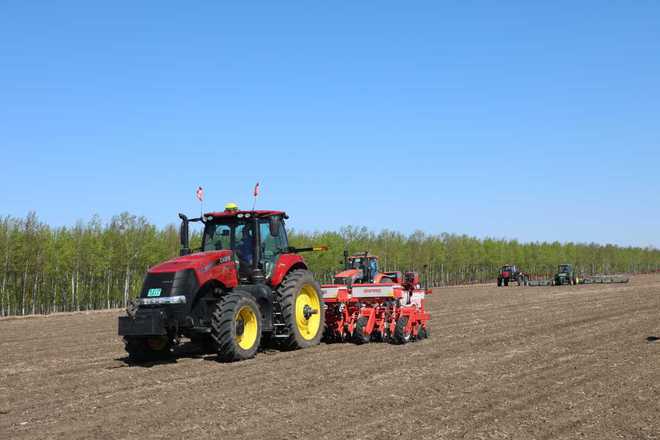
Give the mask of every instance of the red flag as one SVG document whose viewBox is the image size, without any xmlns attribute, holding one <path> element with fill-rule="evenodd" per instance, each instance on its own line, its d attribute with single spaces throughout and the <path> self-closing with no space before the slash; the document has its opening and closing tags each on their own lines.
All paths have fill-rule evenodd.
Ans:
<svg viewBox="0 0 660 440">
<path fill-rule="evenodd" d="M 204 197 L 204 191 L 202 187 L 200 185 L 196 191 L 196 196 L 199 201 L 202 202 Z"/>
<path fill-rule="evenodd" d="M 259 182 L 257 182 L 254 188 L 253 194 L 255 198 L 256 197 L 259 195 Z"/>
</svg>

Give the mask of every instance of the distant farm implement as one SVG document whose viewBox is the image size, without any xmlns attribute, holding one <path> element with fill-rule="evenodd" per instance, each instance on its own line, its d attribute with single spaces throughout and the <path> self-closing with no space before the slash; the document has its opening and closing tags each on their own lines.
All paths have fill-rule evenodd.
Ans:
<svg viewBox="0 0 660 440">
<path fill-rule="evenodd" d="M 571 264 L 560 264 L 557 271 L 552 278 L 546 279 L 530 279 L 527 284 L 529 286 L 556 286 L 567 285 L 590 284 L 604 284 L 625 283 L 629 282 L 629 276 L 621 274 L 609 275 L 598 274 L 594 275 L 579 275 Z"/>
</svg>

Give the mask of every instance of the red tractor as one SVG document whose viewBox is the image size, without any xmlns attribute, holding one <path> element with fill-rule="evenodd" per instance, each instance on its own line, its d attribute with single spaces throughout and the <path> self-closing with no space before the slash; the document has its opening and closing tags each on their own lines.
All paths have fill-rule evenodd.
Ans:
<svg viewBox="0 0 660 440">
<path fill-rule="evenodd" d="M 178 214 L 182 221 L 180 230 L 181 248 L 180 256 L 157 265 L 148 270 L 139 297 L 133 307 L 129 307 L 128 316 L 119 317 L 118 332 L 123 337 L 130 360 L 146 360 L 170 355 L 182 335 L 213 350 L 221 361 L 236 361 L 254 357 L 263 341 L 271 340 L 284 349 L 304 348 L 318 344 L 323 334 L 324 318 L 321 288 L 298 252 L 325 249 L 319 248 L 293 248 L 289 246 L 284 221 L 288 217 L 283 211 L 241 211 L 229 208 L 222 212 L 208 213 L 199 218 L 188 219 L 184 214 Z M 201 248 L 191 252 L 188 231 L 190 222 L 201 222 L 204 226 Z"/>
<path fill-rule="evenodd" d="M 377 257 L 365 253 L 349 257 L 347 252 L 344 252 L 344 270 L 335 276 L 335 284 L 323 285 L 323 300 L 326 305 L 326 339 L 330 341 L 340 341 L 351 339 L 356 343 L 361 344 L 376 340 L 392 342 L 402 344 L 415 340 L 421 340 L 428 336 L 427 320 L 431 317 L 425 310 L 424 303 L 425 296 L 430 290 L 420 289 L 419 276 L 416 272 L 378 272 Z"/>
<path fill-rule="evenodd" d="M 503 265 L 498 274 L 497 281 L 497 286 L 500 287 L 509 285 L 509 282 L 517 282 L 518 286 L 527 286 L 529 279 L 529 275 L 519 270 L 516 265 Z"/>
<path fill-rule="evenodd" d="M 401 280 L 402 275 L 399 271 L 389 272 L 379 272 L 378 257 L 370 254 L 366 251 L 362 253 L 350 256 L 348 251 L 344 251 L 344 258 L 343 263 L 344 267 L 343 271 L 335 275 L 335 283 L 350 285 L 354 283 L 391 283 L 395 280 Z"/>
</svg>

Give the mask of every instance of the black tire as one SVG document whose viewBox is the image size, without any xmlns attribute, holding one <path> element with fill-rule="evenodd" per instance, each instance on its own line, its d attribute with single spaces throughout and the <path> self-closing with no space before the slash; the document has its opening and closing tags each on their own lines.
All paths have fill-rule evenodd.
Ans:
<svg viewBox="0 0 660 440">
<path fill-rule="evenodd" d="M 508 278 L 503 280 L 504 286 L 507 286 L 508 288 L 509 280 Z"/>
<path fill-rule="evenodd" d="M 422 340 L 428 338 L 429 334 L 428 328 L 420 326 L 420 327 L 417 334 L 417 340 Z"/>
<path fill-rule="evenodd" d="M 254 299 L 247 292 L 233 291 L 222 296 L 213 312 L 211 326 L 211 336 L 215 350 L 218 355 L 218 360 L 225 362 L 231 362 L 243 360 L 254 357 L 259 349 L 262 334 L 262 318 L 260 310 Z"/>
<path fill-rule="evenodd" d="M 412 334 L 409 332 L 406 333 L 405 328 L 408 322 L 409 317 L 405 316 L 401 316 L 397 321 L 394 333 L 394 341 L 398 344 L 404 344 L 408 343 L 411 339 Z"/>
<path fill-rule="evenodd" d="M 353 342 L 359 345 L 369 343 L 372 335 L 368 335 L 364 332 L 368 323 L 368 317 L 359 317 L 352 335 Z"/>
<path fill-rule="evenodd" d="M 497 282 L 497 287 L 501 287 L 502 285 L 502 279 L 498 277 Z"/>
<path fill-rule="evenodd" d="M 124 336 L 125 349 L 128 354 L 128 359 L 135 362 L 156 361 L 170 358 L 173 354 L 173 342 L 166 336 L 156 336 L 152 337 Z"/>
<path fill-rule="evenodd" d="M 325 317 L 320 286 L 309 270 L 298 269 L 290 272 L 284 279 L 275 292 L 276 299 L 280 309 L 282 323 L 284 323 L 289 336 L 282 341 L 282 348 L 288 350 L 311 347 L 319 344 L 325 330 Z M 296 303 L 300 295 L 315 295 L 317 303 L 318 310 L 310 310 L 311 315 L 302 320 L 304 327 L 305 323 L 310 326 L 300 328 L 296 320 Z"/>
</svg>

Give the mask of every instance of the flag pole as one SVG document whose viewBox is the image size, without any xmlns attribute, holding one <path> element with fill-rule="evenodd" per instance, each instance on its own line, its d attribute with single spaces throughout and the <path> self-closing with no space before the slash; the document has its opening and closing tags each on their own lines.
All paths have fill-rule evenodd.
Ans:
<svg viewBox="0 0 660 440">
<path fill-rule="evenodd" d="M 257 199 L 259 192 L 259 182 L 257 182 L 254 188 L 253 195 L 254 199 L 253 200 L 253 204 L 252 211 L 254 211 L 256 206 Z"/>
<path fill-rule="evenodd" d="M 198 186 L 198 188 L 196 191 L 196 196 L 197 198 L 200 202 L 200 218 L 203 218 L 203 206 L 204 192 L 202 186 Z"/>
</svg>

